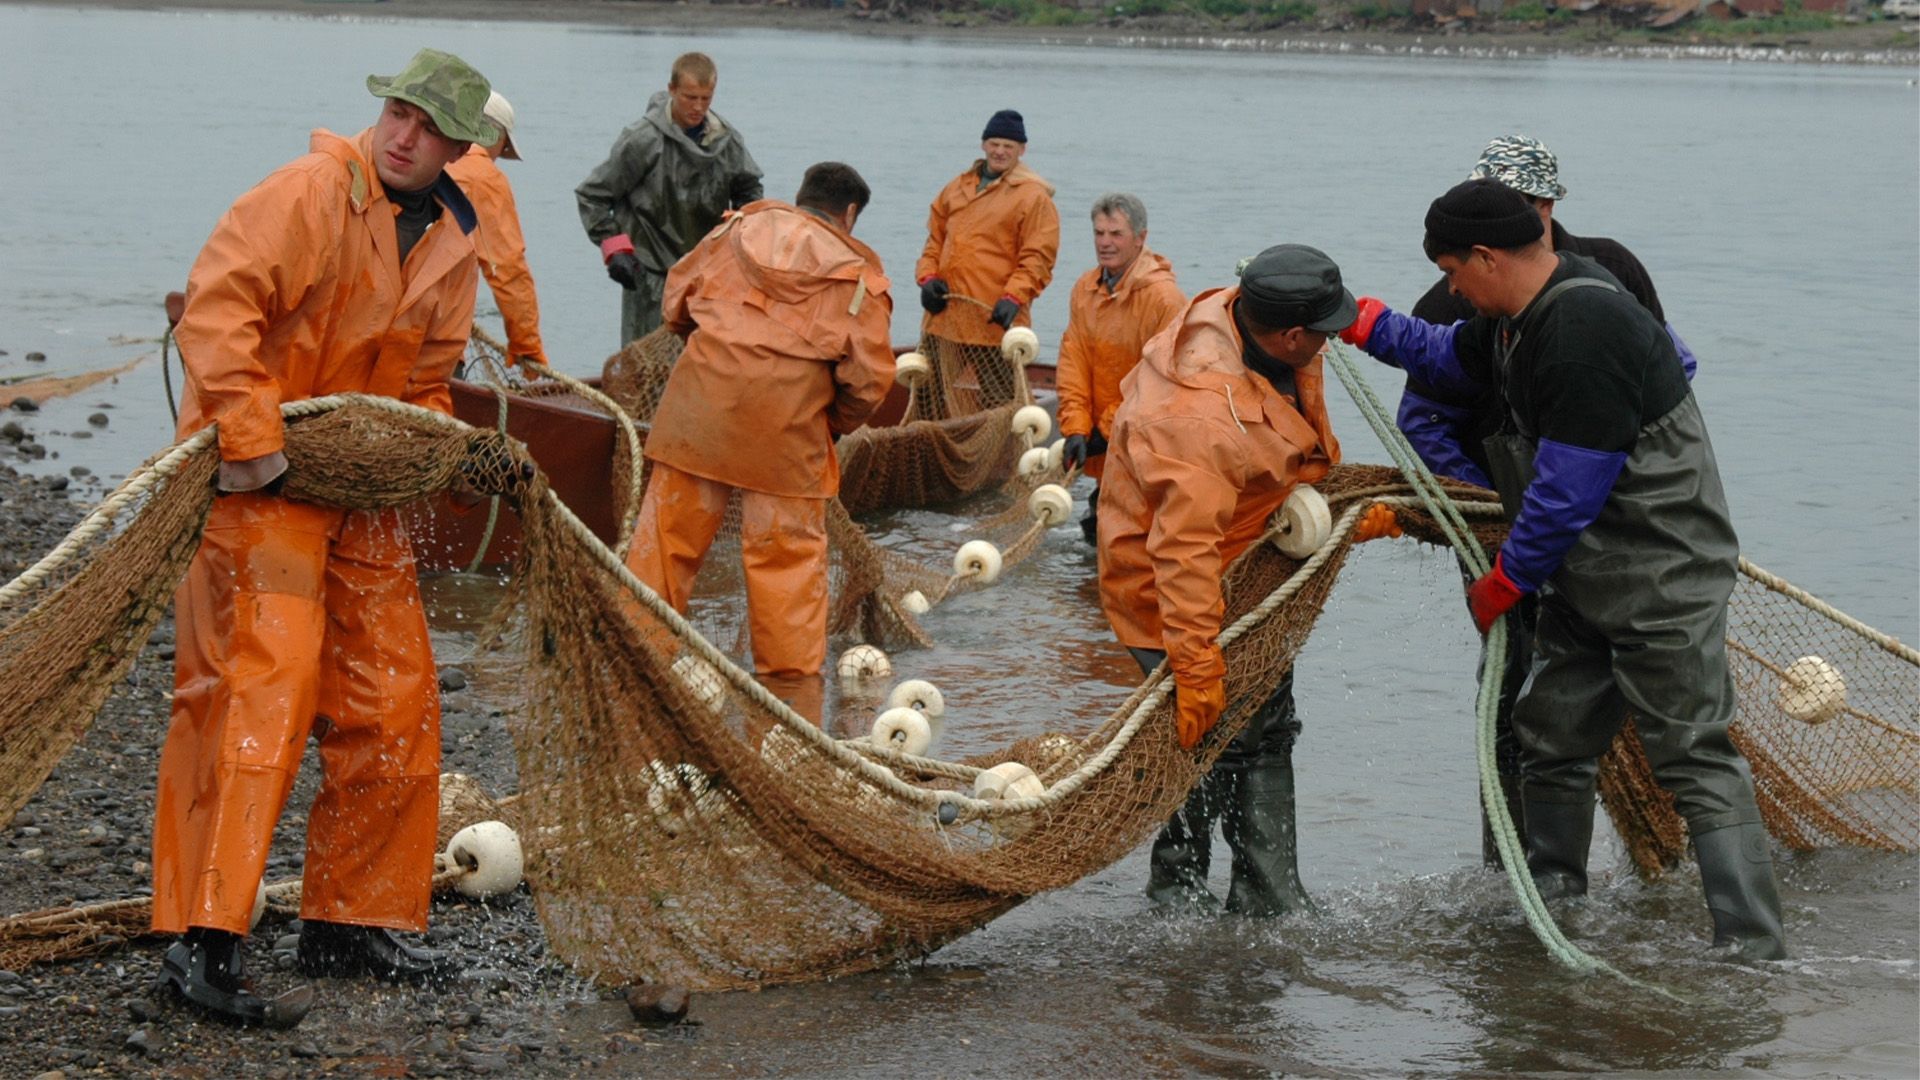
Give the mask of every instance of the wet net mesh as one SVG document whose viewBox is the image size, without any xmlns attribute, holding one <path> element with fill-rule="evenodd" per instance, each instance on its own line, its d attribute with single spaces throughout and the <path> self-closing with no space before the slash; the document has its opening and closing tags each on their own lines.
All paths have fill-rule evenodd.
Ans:
<svg viewBox="0 0 1920 1080">
<path fill-rule="evenodd" d="M 609 984 L 645 977 L 714 990 L 823 978 L 926 953 L 1041 891 L 1065 886 L 1119 858 L 1158 828 L 1294 660 L 1346 560 L 1346 531 L 1364 507 L 1385 500 L 1414 539 L 1440 543 L 1440 533 L 1388 469 L 1342 466 L 1320 484 L 1337 520 L 1331 539 L 1303 564 L 1261 542 L 1235 563 L 1226 579 L 1228 704 L 1220 725 L 1196 754 L 1180 751 L 1173 736 L 1169 679 L 1157 673 L 1106 718 L 1061 716 L 1001 751 L 958 762 L 908 757 L 862 740 L 835 740 L 805 722 L 640 586 L 535 476 L 517 498 L 526 532 L 506 600 L 507 642 L 519 653 L 518 706 L 508 710 L 522 788 L 508 811 L 476 790 L 446 792 L 445 813 L 512 817 L 530 854 L 529 878 L 555 954 Z M 0 699 L 0 806 L 10 817 L 88 723 L 149 632 L 180 577 L 208 507 L 215 450 L 201 437 L 136 474 L 57 551 L 0 591 L 0 678 L 15 691 Z M 1742 679 L 1744 736 L 1767 804 L 1795 808 L 1783 840 L 1916 848 L 1920 823 L 1912 763 L 1916 665 L 1909 652 L 1863 644 L 1844 618 L 1742 592 L 1739 624 L 1757 659 Z M 463 474 L 489 487 L 515 475 L 525 452 L 514 442 L 390 402 L 333 400 L 289 405 L 290 496 L 352 507 L 391 506 L 447 489 Z M 96 908 L 0 921 L 0 945 L 16 963 L 88 948 L 108 919 Z M 1819 654 L 1847 679 L 1846 705 L 1819 724 L 1765 715 L 1768 707 L 1813 715 L 1778 686 L 1797 657 Z M 969 795 L 981 768 L 1017 760 L 1039 774 L 1043 795 L 981 801 Z M 1483 543 L 1497 543 L 1503 527 L 1490 515 L 1474 528 Z"/>
</svg>

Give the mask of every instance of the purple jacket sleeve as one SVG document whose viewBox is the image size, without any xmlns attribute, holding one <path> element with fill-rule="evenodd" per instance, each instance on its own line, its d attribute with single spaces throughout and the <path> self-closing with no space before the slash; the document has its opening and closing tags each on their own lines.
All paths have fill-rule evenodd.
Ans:
<svg viewBox="0 0 1920 1080">
<path fill-rule="evenodd" d="M 1628 456 L 1626 452 L 1605 452 L 1542 439 L 1534 456 L 1534 477 L 1523 495 L 1521 508 L 1501 549 L 1502 563 L 1507 575 L 1526 592 L 1537 590 L 1559 567 L 1581 533 L 1598 517 Z"/>
<path fill-rule="evenodd" d="M 1674 326 L 1668 321 L 1665 328 L 1674 345 L 1683 366 L 1687 380 L 1691 382 L 1697 373 L 1697 358 L 1690 348 L 1681 337 Z"/>
<path fill-rule="evenodd" d="M 1385 308 L 1372 327 L 1363 349 L 1377 359 L 1402 369 L 1437 390 L 1470 394 L 1483 387 L 1462 368 L 1455 347 L 1455 337 L 1463 323 L 1457 322 L 1443 327 Z"/>
<path fill-rule="evenodd" d="M 1445 404 L 1428 399 L 1409 389 L 1403 392 L 1397 416 L 1398 425 L 1422 460 L 1438 475 L 1461 480 L 1488 488 L 1494 486 L 1463 448 L 1463 432 L 1469 431 L 1473 409 L 1469 407 Z"/>
</svg>

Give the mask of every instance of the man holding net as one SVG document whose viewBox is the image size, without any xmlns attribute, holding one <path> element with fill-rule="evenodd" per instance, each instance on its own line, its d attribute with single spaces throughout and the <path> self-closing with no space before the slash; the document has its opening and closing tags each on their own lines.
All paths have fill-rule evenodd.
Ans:
<svg viewBox="0 0 1920 1080">
<path fill-rule="evenodd" d="M 1064 442 L 1063 459 L 1070 468 L 1083 468 L 1096 482 L 1081 529 L 1089 543 L 1097 543 L 1098 492 L 1113 415 L 1121 401 L 1120 382 L 1139 361 L 1144 344 L 1176 317 L 1186 303 L 1167 258 L 1147 249 L 1147 211 L 1140 199 L 1130 194 L 1108 193 L 1095 201 L 1091 214 L 1097 265 L 1075 281 L 1070 298 L 1069 322 L 1061 340 L 1057 361 L 1058 423 Z"/>
<path fill-rule="evenodd" d="M 933 383 L 924 400 L 934 404 L 925 419 L 939 419 L 989 408 L 1014 400 L 1020 381 L 999 354 L 1000 339 L 1009 327 L 1030 325 L 1031 306 L 1051 280 L 1059 247 L 1059 224 L 1051 185 L 1021 162 L 1028 145 L 1023 117 L 1012 109 L 993 114 L 982 133 L 982 158 L 947 184 L 930 205 L 927 240 L 914 269 L 924 311 L 921 351 L 933 365 Z"/>
<path fill-rule="evenodd" d="M 653 94 L 643 118 L 620 132 L 609 154 L 575 189 L 580 218 L 590 240 L 600 248 L 609 277 L 622 287 L 621 347 L 656 329 L 662 322 L 662 294 L 666 272 L 731 210 L 762 198 L 761 171 L 745 146 L 742 134 L 711 109 L 717 83 L 717 69 L 710 56 L 692 51 L 674 60 L 667 90 Z"/>
<path fill-rule="evenodd" d="M 697 573 L 737 492 L 751 644 L 756 672 L 768 688 L 817 721 L 828 618 L 827 502 L 840 488 L 834 440 L 858 428 L 891 388 L 894 364 L 889 335 L 891 301 L 880 258 L 851 232 L 871 193 L 853 167 L 828 161 L 809 168 L 794 202 L 756 201 L 718 227 L 668 273 L 665 324 L 688 341 L 664 388 L 645 450 L 651 469 L 626 562 L 633 573 L 684 614 Z"/>
<path fill-rule="evenodd" d="M 1653 772 L 1689 825 L 1717 944 L 1753 960 L 1785 957 L 1779 898 L 1749 768 L 1727 732 L 1736 704 L 1724 637 L 1739 553 L 1710 441 L 1676 347 L 1665 327 L 1594 261 L 1540 244 L 1544 229 L 1537 209 L 1504 183 L 1480 178 L 1458 185 L 1432 203 L 1425 221 L 1425 250 L 1478 317 L 1443 327 L 1401 315 L 1369 297 L 1343 339 L 1431 384 L 1459 394 L 1498 393 L 1504 427 L 1483 441 L 1488 468 L 1513 523 L 1490 571 L 1468 589 L 1473 619 L 1483 633 L 1529 594 L 1540 597 L 1530 674 L 1512 712 L 1520 750 L 1528 868 L 1544 897 L 1585 895 L 1599 759 L 1631 711 Z"/>
<path fill-rule="evenodd" d="M 426 929 L 437 824 L 440 738 L 436 673 L 405 527 L 399 510 L 353 511 L 287 499 L 282 402 L 342 392 L 378 394 L 451 414 L 449 379 L 469 337 L 477 281 L 472 206 L 443 170 L 475 143 L 499 137 L 484 115 L 489 83 L 456 56 L 423 49 L 399 75 L 366 80 L 384 106 L 374 126 L 351 138 L 317 130 L 309 154 L 280 169 L 231 205 L 194 263 L 177 332 L 188 379 L 178 437 L 218 424 L 219 492 L 175 605 L 179 646 L 171 727 L 160 759 L 154 834 L 153 930 L 184 936 L 165 953 L 160 984 L 185 1000 L 234 1022 L 287 1025 L 304 1017 L 313 993 L 303 986 L 269 1001 L 255 994 L 241 958 L 274 830 L 311 732 L 318 729 L 323 778 L 308 817 L 298 961 L 308 975 L 372 975 L 395 982 L 441 981 L 455 971 L 448 957 L 402 943 L 391 931 Z"/>
<path fill-rule="evenodd" d="M 1146 672 L 1166 661 L 1176 681 L 1177 735 L 1183 749 L 1196 749 L 1214 727 L 1226 704 L 1224 655 L 1218 641 L 1224 609 L 1221 581 L 1228 565 L 1260 537 L 1295 486 L 1323 478 L 1341 454 L 1326 413 L 1320 352 L 1329 336 L 1353 320 L 1356 304 L 1329 257 L 1305 245 L 1278 245 L 1249 260 L 1238 287 L 1203 291 L 1145 348 L 1139 363 L 1121 383 L 1123 400 L 1113 416 L 1099 525 L 1100 590 L 1103 605 L 1118 638 Z M 1299 731 L 1289 670 L 1153 843 L 1148 896 L 1158 904 L 1209 910 L 1218 905 L 1207 886 L 1213 824 L 1218 819 L 1233 857 L 1227 910 L 1259 917 L 1312 909 L 1298 876 L 1292 748 Z M 1355 540 L 1393 533 L 1393 514 L 1380 506 L 1356 527 Z"/>
</svg>

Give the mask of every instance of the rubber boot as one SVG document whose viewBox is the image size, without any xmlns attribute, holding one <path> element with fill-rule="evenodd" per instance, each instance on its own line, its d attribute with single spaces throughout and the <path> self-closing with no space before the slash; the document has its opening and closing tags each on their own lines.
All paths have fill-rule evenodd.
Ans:
<svg viewBox="0 0 1920 1080">
<path fill-rule="evenodd" d="M 1523 796 L 1527 863 L 1536 887 L 1544 900 L 1584 896 L 1588 890 L 1587 860 L 1593 831 L 1594 799 L 1591 793 L 1583 799 L 1571 802 L 1544 801 Z"/>
<path fill-rule="evenodd" d="M 242 936 L 231 932 L 192 926 L 163 956 L 158 988 L 214 1017 L 243 1026 L 256 1025 L 285 1029 L 297 1025 L 313 1006 L 315 995 L 311 986 L 299 985 L 271 999 L 258 997 L 244 967 Z"/>
<path fill-rule="evenodd" d="M 1707 904 L 1714 928 L 1714 946 L 1744 961 L 1786 959 L 1780 901 L 1770 853 L 1769 837 L 1764 824 L 1753 822 L 1715 829 L 1694 835 L 1693 840 Z"/>
<path fill-rule="evenodd" d="M 1226 908 L 1231 913 L 1263 918 L 1293 913 L 1317 914 L 1319 910 L 1305 891 L 1298 876 L 1295 780 L 1291 761 L 1251 766 L 1240 778 L 1236 798 L 1223 815 L 1223 831 L 1232 855 L 1232 877 Z"/>
<path fill-rule="evenodd" d="M 1150 873 L 1146 894 L 1152 903 L 1170 909 L 1207 913 L 1216 912 L 1220 905 L 1207 886 L 1212 840 L 1212 825 L 1218 800 L 1219 778 L 1210 774 L 1197 785 L 1186 802 L 1168 821 L 1154 841 L 1150 853 Z"/>
<path fill-rule="evenodd" d="M 1498 775 L 1498 781 L 1503 798 L 1518 835 L 1524 846 L 1526 836 L 1524 803 L 1522 798 L 1520 778 L 1516 775 Z M 1483 850 L 1483 864 L 1489 868 L 1502 869 L 1503 864 L 1494 835 L 1491 819 L 1483 803 L 1480 808 L 1482 828 Z"/>
<path fill-rule="evenodd" d="M 461 965 L 441 951 L 407 945 L 386 928 L 305 919 L 302 924 L 297 953 L 299 968 L 309 976 L 351 977 L 365 975 L 384 981 L 444 988 L 460 973 Z"/>
</svg>

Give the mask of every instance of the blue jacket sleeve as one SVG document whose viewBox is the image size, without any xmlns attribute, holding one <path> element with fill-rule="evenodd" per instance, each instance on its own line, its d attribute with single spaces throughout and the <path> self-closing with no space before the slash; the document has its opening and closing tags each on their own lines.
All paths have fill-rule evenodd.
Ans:
<svg viewBox="0 0 1920 1080">
<path fill-rule="evenodd" d="M 1438 475 L 1457 479 L 1488 488 L 1494 486 L 1463 448 L 1463 432 L 1469 431 L 1473 409 L 1469 407 L 1446 404 L 1428 399 L 1408 389 L 1403 392 L 1397 416 L 1398 425 L 1422 460 Z"/>
<path fill-rule="evenodd" d="M 1376 358 L 1406 371 L 1423 382 L 1441 391 L 1470 394 L 1483 389 L 1482 384 L 1468 373 L 1462 365 L 1454 341 L 1463 322 L 1441 326 L 1387 309 L 1382 311 L 1370 332 L 1363 349 Z"/>
<path fill-rule="evenodd" d="M 1582 531 L 1598 517 L 1628 456 L 1627 452 L 1605 452 L 1542 439 L 1534 456 L 1534 477 L 1523 495 L 1521 508 L 1501 549 L 1503 567 L 1514 583 L 1529 593 L 1539 588 L 1559 567 Z"/>
<path fill-rule="evenodd" d="M 1687 380 L 1691 383 L 1697 371 L 1697 358 L 1690 348 L 1681 337 L 1674 326 L 1668 321 L 1665 328 L 1674 345 L 1682 364 Z"/>
</svg>

